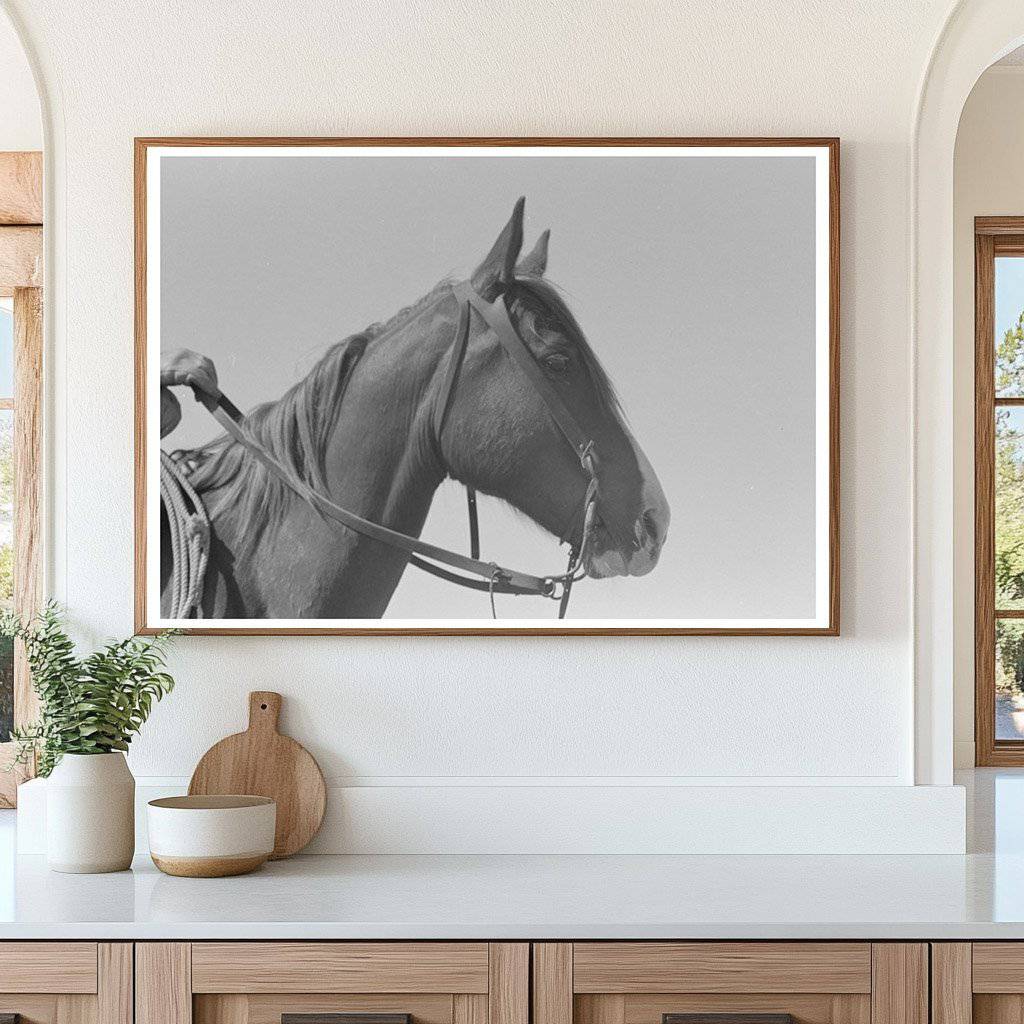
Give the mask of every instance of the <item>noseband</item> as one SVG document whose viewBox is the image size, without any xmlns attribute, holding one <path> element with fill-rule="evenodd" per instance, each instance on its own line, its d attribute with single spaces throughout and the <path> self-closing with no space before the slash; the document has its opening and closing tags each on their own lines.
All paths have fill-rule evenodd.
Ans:
<svg viewBox="0 0 1024 1024">
<path fill-rule="evenodd" d="M 539 577 L 479 559 L 479 532 L 475 490 L 467 485 L 471 555 L 460 554 L 367 520 L 323 497 L 283 466 L 246 431 L 244 414 L 222 393 L 215 397 L 197 390 L 196 397 L 234 440 L 241 444 L 292 491 L 324 515 L 359 534 L 408 553 L 411 565 L 454 584 L 489 593 L 492 613 L 495 619 L 494 594 L 542 596 L 559 602 L 558 618 L 564 618 L 573 584 L 584 575 L 581 562 L 594 525 L 598 489 L 594 456 L 594 443 L 581 428 L 513 325 L 503 294 L 488 303 L 468 282 L 455 285 L 453 292 L 460 305 L 460 318 L 433 418 L 435 441 L 439 444 L 454 397 L 469 341 L 472 313 L 476 312 L 493 332 L 504 350 L 532 385 L 560 431 L 577 456 L 587 482 L 580 514 L 580 540 L 572 544 L 565 572 Z"/>
</svg>

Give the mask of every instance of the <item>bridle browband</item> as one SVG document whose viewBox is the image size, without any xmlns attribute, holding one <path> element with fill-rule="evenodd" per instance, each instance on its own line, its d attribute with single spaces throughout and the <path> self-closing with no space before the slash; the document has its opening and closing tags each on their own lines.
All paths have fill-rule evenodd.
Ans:
<svg viewBox="0 0 1024 1024">
<path fill-rule="evenodd" d="M 460 308 L 459 321 L 433 418 L 434 439 L 438 447 L 453 400 L 469 342 L 472 313 L 476 312 L 497 337 L 503 349 L 531 383 L 563 436 L 573 449 L 588 480 L 581 510 L 582 531 L 579 541 L 571 545 L 567 568 L 563 573 L 540 577 L 482 560 L 479 556 L 479 532 L 475 490 L 467 485 L 470 532 L 470 555 L 464 555 L 375 523 L 345 509 L 319 494 L 277 461 L 246 429 L 244 414 L 221 392 L 216 397 L 194 388 L 195 395 L 231 437 L 257 458 L 272 474 L 322 514 L 361 535 L 406 552 L 412 565 L 443 580 L 490 594 L 492 614 L 495 618 L 494 595 L 542 596 L 559 602 L 558 618 L 564 618 L 573 584 L 584 575 L 581 571 L 582 558 L 593 529 L 598 488 L 594 458 L 594 442 L 579 426 L 513 324 L 503 294 L 489 303 L 467 282 L 452 287 Z"/>
</svg>

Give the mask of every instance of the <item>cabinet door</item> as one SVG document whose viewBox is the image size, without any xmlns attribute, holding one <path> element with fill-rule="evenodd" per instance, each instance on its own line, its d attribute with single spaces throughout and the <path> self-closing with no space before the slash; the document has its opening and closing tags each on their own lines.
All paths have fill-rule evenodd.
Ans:
<svg viewBox="0 0 1024 1024">
<path fill-rule="evenodd" d="M 933 1021 L 937 1024 L 1018 1024 L 1024 1020 L 1024 942 L 932 943 L 932 991 Z"/>
<path fill-rule="evenodd" d="M 537 944 L 534 948 L 534 1024 L 709 1024 L 899 1024 L 928 1024 L 928 964 L 925 944 L 777 942 L 709 942 L 613 943 Z"/>
<path fill-rule="evenodd" d="M 66 942 L 0 942 L 0 1018 L 7 1024 L 131 1024 L 132 992 L 132 946 L 126 943 Z"/>
<path fill-rule="evenodd" d="M 136 1024 L 529 1024 L 529 945 L 522 943 L 447 943 L 443 942 L 359 943 L 315 942 L 139 943 L 136 948 Z"/>
</svg>

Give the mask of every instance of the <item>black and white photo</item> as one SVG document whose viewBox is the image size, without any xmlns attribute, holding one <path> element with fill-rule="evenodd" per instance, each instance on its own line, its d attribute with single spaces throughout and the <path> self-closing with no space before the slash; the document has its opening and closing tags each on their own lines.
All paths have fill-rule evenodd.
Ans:
<svg viewBox="0 0 1024 1024">
<path fill-rule="evenodd" d="M 835 528 L 836 194 L 835 141 L 674 143 L 669 140 L 524 141 L 515 144 L 205 140 L 140 140 L 140 300 L 137 602 L 140 629 L 334 632 L 833 632 L 837 629 Z"/>
</svg>

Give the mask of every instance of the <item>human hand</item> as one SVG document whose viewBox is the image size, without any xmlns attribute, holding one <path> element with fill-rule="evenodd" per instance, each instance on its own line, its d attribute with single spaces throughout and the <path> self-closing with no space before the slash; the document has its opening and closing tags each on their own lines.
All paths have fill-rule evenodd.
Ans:
<svg viewBox="0 0 1024 1024">
<path fill-rule="evenodd" d="M 177 349 L 163 354 L 160 373 L 161 393 L 161 437 L 165 436 L 176 428 L 181 418 L 181 408 L 178 399 L 169 389 L 174 386 L 185 385 L 216 399 L 220 397 L 216 370 L 212 361 L 207 357 L 188 349 Z"/>
<path fill-rule="evenodd" d="M 217 399 L 220 395 L 216 370 L 212 361 L 207 357 L 188 349 L 177 349 L 163 354 L 161 362 L 160 384 L 164 387 L 186 385 Z"/>
</svg>

